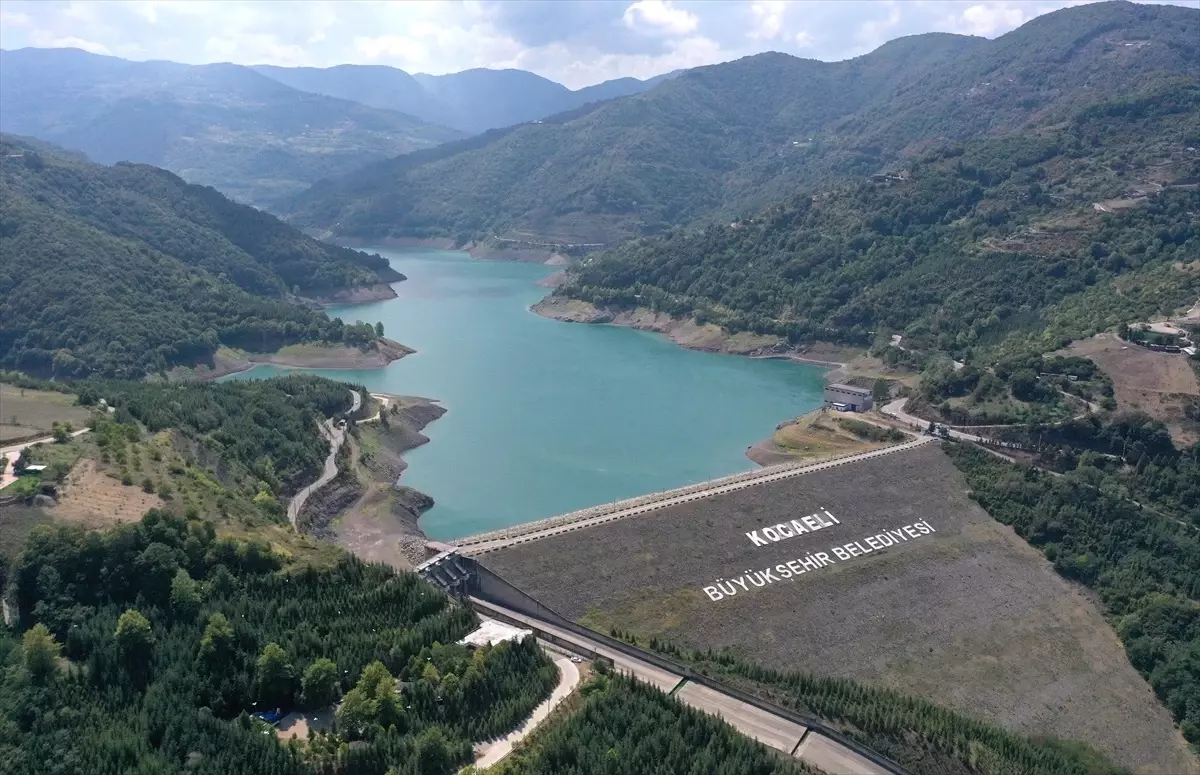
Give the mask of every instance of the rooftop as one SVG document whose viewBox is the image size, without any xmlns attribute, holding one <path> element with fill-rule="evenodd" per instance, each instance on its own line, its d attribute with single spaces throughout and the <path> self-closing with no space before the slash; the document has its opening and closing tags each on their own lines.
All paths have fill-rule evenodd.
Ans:
<svg viewBox="0 0 1200 775">
<path fill-rule="evenodd" d="M 865 396 L 870 396 L 872 393 L 871 389 L 850 385 L 838 383 L 833 383 L 825 386 L 827 390 L 832 390 Z"/>
<path fill-rule="evenodd" d="M 480 627 L 459 641 L 460 645 L 479 648 L 507 641 L 519 641 L 533 634 L 531 630 L 518 628 L 495 620 L 484 618 Z"/>
</svg>

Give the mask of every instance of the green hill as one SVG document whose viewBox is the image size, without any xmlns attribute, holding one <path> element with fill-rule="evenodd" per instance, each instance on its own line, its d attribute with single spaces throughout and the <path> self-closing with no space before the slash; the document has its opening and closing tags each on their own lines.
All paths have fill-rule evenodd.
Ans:
<svg viewBox="0 0 1200 775">
<path fill-rule="evenodd" d="M 402 279 L 382 258 L 317 242 L 265 213 L 233 203 L 212 189 L 189 184 L 162 169 L 125 163 L 106 168 L 6 134 L 0 137 L 0 315 L 5 320 L 0 336 L 0 364 L 40 374 L 134 376 L 179 364 L 208 360 L 221 344 L 262 352 L 300 341 L 373 342 L 375 334 L 331 319 L 294 295 L 317 296 Z"/>
<path fill-rule="evenodd" d="M 0 52 L 0 130 L 29 135 L 85 152 L 92 160 L 107 164 L 123 161 L 147 163 L 172 170 L 189 181 L 214 186 L 231 197 L 263 207 L 301 191 L 317 180 L 374 161 L 460 137 L 462 133 L 402 114 L 290 88 L 247 67 L 228 64 L 194 66 L 168 62 L 135 62 L 69 49 L 24 49 Z"/>
<path fill-rule="evenodd" d="M 1006 342 L 1034 341 L 1043 350 L 1126 321 L 1190 305 L 1200 293 L 1200 224 L 1193 215 L 1200 207 L 1200 130 L 1200 86 L 1181 84 L 1086 109 L 1056 128 L 1029 135 L 982 139 L 929 152 L 889 176 L 802 195 L 730 224 L 635 241 L 589 257 L 571 271 L 559 294 L 609 307 L 642 306 L 735 329 L 775 334 L 796 342 L 820 339 L 868 345 L 900 332 L 908 349 L 942 350 L 962 359 Z"/>
<path fill-rule="evenodd" d="M 1194 76 L 1200 52 L 1200 14 L 1193 9 L 1114 2 L 1069 9 L 1042 16 L 995 41 L 936 33 L 898 39 L 863 57 L 833 64 L 768 53 L 721 65 L 690 70 L 645 92 L 437 149 L 379 163 L 325 182 L 297 197 L 287 217 L 297 223 L 354 236 L 536 237 L 575 243 L 610 242 L 697 222 L 725 221 L 801 190 L 883 171 L 934 144 L 1051 125 L 1070 117 L 1082 107 Z"/>
</svg>

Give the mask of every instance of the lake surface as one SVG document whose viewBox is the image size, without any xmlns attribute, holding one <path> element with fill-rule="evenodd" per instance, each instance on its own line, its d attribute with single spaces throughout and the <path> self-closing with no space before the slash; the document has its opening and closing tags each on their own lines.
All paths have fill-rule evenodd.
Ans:
<svg viewBox="0 0 1200 775">
<path fill-rule="evenodd" d="M 460 252 L 368 248 L 389 258 L 409 279 L 395 285 L 398 299 L 330 309 L 329 314 L 347 320 L 383 321 L 386 335 L 419 351 L 380 370 L 310 370 L 331 377 L 365 384 L 370 390 L 439 399 L 449 412 L 424 430 L 432 442 L 406 454 L 409 466 L 400 481 L 432 496 L 437 504 L 422 517 L 421 528 L 433 539 L 450 539 L 554 515 L 597 504 L 685 485 L 756 467 L 744 454 L 747 447 L 772 433 L 777 424 L 821 405 L 822 368 L 779 360 L 759 360 L 685 350 L 661 336 L 619 327 L 571 324 L 541 318 L 527 309 L 548 292 L 535 284 L 553 270 L 536 264 L 475 260 Z M 261 365 L 234 378 L 269 377 L 284 370 Z"/>
</svg>

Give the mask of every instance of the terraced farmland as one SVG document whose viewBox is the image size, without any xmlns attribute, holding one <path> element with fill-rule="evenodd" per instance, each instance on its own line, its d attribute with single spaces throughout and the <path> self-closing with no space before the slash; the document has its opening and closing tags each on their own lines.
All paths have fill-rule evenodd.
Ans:
<svg viewBox="0 0 1200 775">
<path fill-rule="evenodd" d="M 1184 773 L 1194 766 L 1168 714 L 1129 663 L 1115 634 L 1083 592 L 1060 578 L 1039 554 L 969 501 L 961 476 L 935 444 L 707 498 L 491 552 L 479 558 L 482 563 L 562 615 L 606 631 L 610 626 L 694 648 L 731 648 L 763 664 L 855 677 L 915 694 L 1026 733 L 1084 740 L 1135 770 Z M 816 514 L 828 525 L 815 529 L 803 517 Z M 820 551 L 831 561 L 805 564 Z M 801 533 L 791 520 L 809 527 Z M 914 526 L 924 521 L 932 533 Z"/>
</svg>

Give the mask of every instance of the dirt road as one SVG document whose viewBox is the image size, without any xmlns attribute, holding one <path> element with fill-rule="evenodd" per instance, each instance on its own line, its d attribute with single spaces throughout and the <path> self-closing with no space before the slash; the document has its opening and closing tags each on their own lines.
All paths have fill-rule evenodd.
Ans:
<svg viewBox="0 0 1200 775">
<path fill-rule="evenodd" d="M 325 461 L 322 473 L 316 480 L 299 491 L 288 505 L 287 516 L 290 523 L 295 530 L 298 515 L 309 497 L 316 491 L 333 480 L 337 473 L 336 457 L 345 439 L 345 430 L 335 426 L 332 419 L 327 419 L 319 423 L 320 430 L 330 442 L 330 452 Z M 361 396 L 357 391 L 351 390 L 352 402 L 351 414 L 358 410 L 361 405 Z"/>
<path fill-rule="evenodd" d="M 904 412 L 903 407 L 908 399 L 900 398 L 881 407 L 881 411 L 885 414 L 917 428 L 922 431 L 930 429 L 931 422 Z M 950 437 L 961 440 L 985 443 L 991 441 L 983 437 L 947 428 Z M 943 423 L 940 427 L 947 427 Z"/>
</svg>

